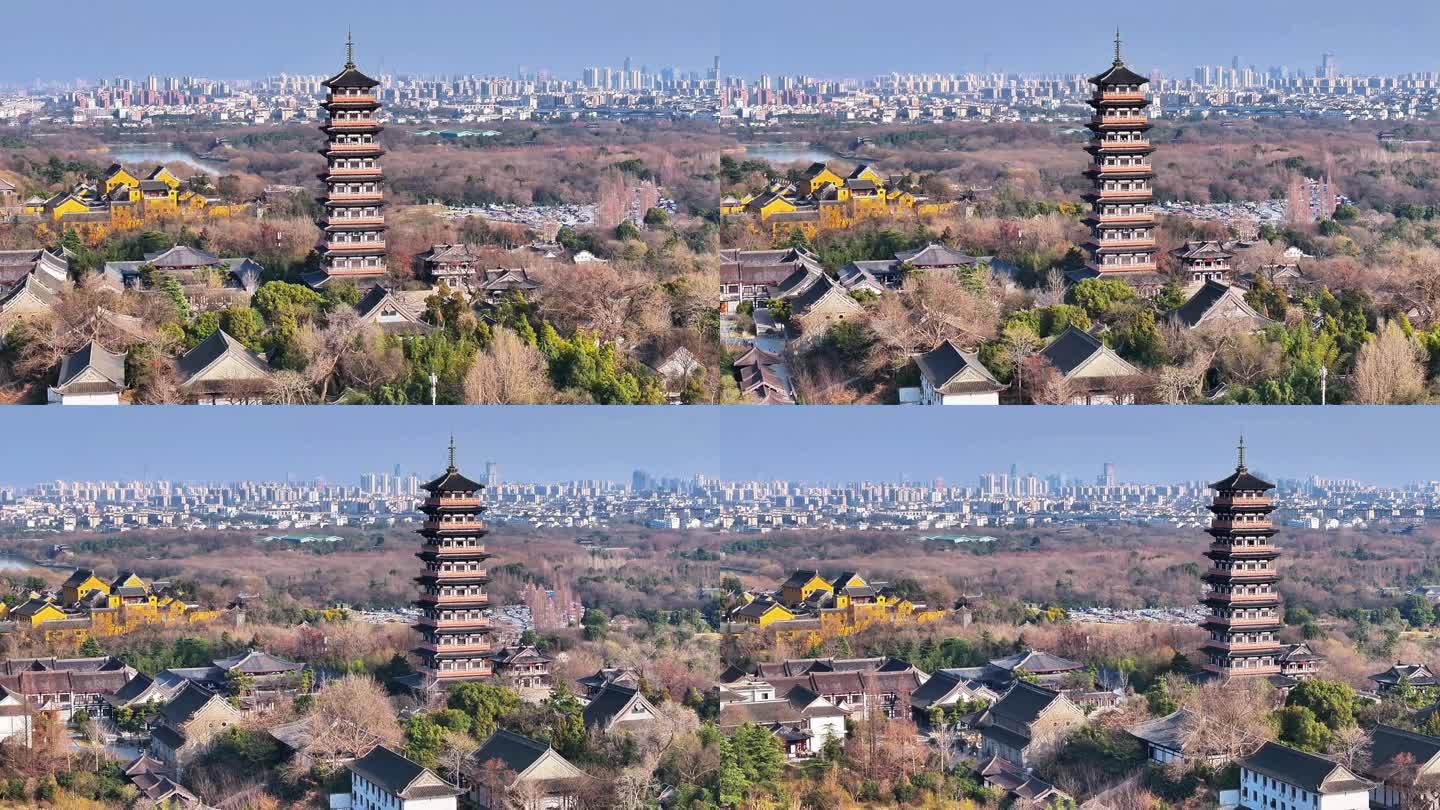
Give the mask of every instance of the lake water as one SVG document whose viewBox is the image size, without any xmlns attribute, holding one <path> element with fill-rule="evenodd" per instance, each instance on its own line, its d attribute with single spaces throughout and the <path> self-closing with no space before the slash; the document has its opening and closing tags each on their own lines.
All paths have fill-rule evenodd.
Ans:
<svg viewBox="0 0 1440 810">
<path fill-rule="evenodd" d="M 10 572 L 27 570 L 35 567 L 31 563 L 22 559 L 8 555 L 0 554 L 0 572 Z"/>
<path fill-rule="evenodd" d="M 746 157 L 762 159 L 775 164 L 788 164 L 801 161 L 808 163 L 825 162 L 840 157 L 828 150 L 806 143 L 775 143 L 773 144 L 754 144 L 745 146 Z"/>
<path fill-rule="evenodd" d="M 200 160 L 189 152 L 167 145 L 147 146 L 110 147 L 109 152 L 114 161 L 122 163 L 136 171 L 148 172 L 156 163 L 179 163 L 213 176 L 219 174 L 218 164 Z"/>
</svg>

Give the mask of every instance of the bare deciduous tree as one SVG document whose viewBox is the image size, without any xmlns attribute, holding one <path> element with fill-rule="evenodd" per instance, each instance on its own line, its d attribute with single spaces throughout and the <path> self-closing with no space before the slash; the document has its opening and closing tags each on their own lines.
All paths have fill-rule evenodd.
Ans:
<svg viewBox="0 0 1440 810">
<path fill-rule="evenodd" d="M 341 758 L 362 756 L 378 743 L 397 747 L 403 736 L 393 708 L 383 689 L 372 677 L 351 674 L 328 682 L 316 692 L 309 718 L 311 738 L 308 752 L 314 757 L 333 760 Z"/>
<path fill-rule="evenodd" d="M 1402 404 L 1418 402 L 1425 396 L 1425 369 L 1423 363 L 1423 351 L 1415 340 L 1409 336 L 1394 321 L 1382 324 L 1376 335 L 1358 350 L 1350 381 L 1352 397 L 1356 402 L 1364 404 Z"/>
<path fill-rule="evenodd" d="M 1274 690 L 1268 684 L 1255 682 L 1224 683 L 1213 681 L 1186 690 L 1180 702 L 1186 714 L 1180 730 L 1180 742 L 1188 763 L 1198 765 L 1213 756 L 1232 761 L 1249 755 L 1271 737 L 1272 732 L 1266 720 L 1276 701 Z"/>
<path fill-rule="evenodd" d="M 528 345 L 511 330 L 497 327 L 490 346 L 478 353 L 465 378 L 465 393 L 467 404 L 536 404 L 550 401 L 554 393 L 549 380 L 545 359 L 537 349 Z"/>
</svg>

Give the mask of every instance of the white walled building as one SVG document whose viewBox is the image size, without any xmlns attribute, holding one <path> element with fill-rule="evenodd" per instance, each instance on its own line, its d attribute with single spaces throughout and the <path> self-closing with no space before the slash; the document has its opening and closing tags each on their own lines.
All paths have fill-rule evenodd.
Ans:
<svg viewBox="0 0 1440 810">
<path fill-rule="evenodd" d="M 456 810 L 460 790 L 446 782 L 433 772 L 382 745 L 374 748 L 365 756 L 347 763 L 346 767 L 351 771 L 351 793 L 331 795 L 331 810 Z"/>
<path fill-rule="evenodd" d="M 1333 760 L 1268 741 L 1256 753 L 1241 761 L 1240 806 L 1252 810 L 1369 810 L 1372 783 L 1358 776 Z"/>
</svg>

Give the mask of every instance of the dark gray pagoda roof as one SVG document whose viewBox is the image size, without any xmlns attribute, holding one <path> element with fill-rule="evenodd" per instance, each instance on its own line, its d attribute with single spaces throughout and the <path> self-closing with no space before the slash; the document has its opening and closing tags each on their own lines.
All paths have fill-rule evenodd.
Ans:
<svg viewBox="0 0 1440 810">
<path fill-rule="evenodd" d="M 1102 73 L 1089 79 L 1090 83 L 1102 87 L 1122 85 L 1141 85 L 1149 82 L 1148 78 L 1132 71 L 1118 57 L 1111 67 Z"/>
<path fill-rule="evenodd" d="M 359 71 L 353 63 L 348 63 L 342 71 L 326 80 L 322 85 L 328 88 L 373 88 L 379 86 L 380 82 Z"/>
<path fill-rule="evenodd" d="M 1223 492 L 1240 491 L 1265 491 L 1275 488 L 1274 484 L 1265 481 L 1251 474 L 1242 463 L 1231 475 L 1210 485 L 1212 489 Z"/>
<path fill-rule="evenodd" d="M 450 466 L 445 474 L 423 485 L 422 488 L 430 492 L 477 492 L 483 489 L 483 485 L 460 474 L 455 466 Z"/>
</svg>

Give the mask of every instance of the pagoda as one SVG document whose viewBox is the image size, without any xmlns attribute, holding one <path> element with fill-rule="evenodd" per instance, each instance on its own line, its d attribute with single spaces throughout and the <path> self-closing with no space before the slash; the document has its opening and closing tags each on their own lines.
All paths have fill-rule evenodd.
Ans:
<svg viewBox="0 0 1440 810">
<path fill-rule="evenodd" d="M 1151 102 L 1144 89 L 1149 80 L 1126 67 L 1120 54 L 1120 36 L 1116 31 L 1114 64 L 1105 72 L 1089 79 L 1096 89 L 1088 102 L 1095 112 L 1087 128 L 1093 133 L 1086 149 L 1093 161 L 1085 173 L 1092 183 L 1092 190 L 1082 197 L 1091 207 L 1085 222 L 1092 232 L 1086 247 L 1090 259 L 1078 278 L 1124 276 L 1141 287 L 1158 286 L 1154 214 L 1149 210 L 1153 199 L 1152 147 L 1148 134 L 1151 127 L 1146 113 Z"/>
<path fill-rule="evenodd" d="M 1274 507 L 1267 492 L 1275 486 L 1251 474 L 1246 465 L 1243 437 L 1239 446 L 1239 461 L 1234 473 L 1210 486 L 1217 492 L 1210 507 L 1213 517 L 1208 532 L 1213 539 L 1206 553 L 1212 564 L 1203 577 L 1209 588 L 1203 599 L 1208 611 L 1200 626 L 1209 636 L 1202 646 L 1205 672 L 1221 679 L 1282 676 L 1282 658 L 1288 648 L 1276 638 L 1283 625 L 1276 564 L 1280 551 L 1271 541 L 1275 533 L 1270 517 Z"/>
<path fill-rule="evenodd" d="M 412 651 L 422 663 L 416 668 L 425 686 L 444 685 L 489 677 L 492 673 L 489 655 L 493 652 L 488 597 L 485 587 L 489 580 L 483 563 L 492 556 L 485 551 L 484 538 L 487 533 L 480 516 L 485 511 L 479 495 L 484 486 L 461 475 L 455 463 L 455 444 L 451 439 L 448 469 L 441 477 L 422 485 L 429 494 L 419 508 L 427 517 L 418 533 L 425 539 L 417 556 L 423 563 L 423 573 L 415 580 L 421 588 L 415 604 L 422 614 L 414 628 L 422 635 L 422 643 Z"/>
<path fill-rule="evenodd" d="M 320 222 L 323 232 L 318 249 L 321 256 L 321 269 L 305 278 L 310 285 L 318 287 L 335 279 L 372 280 L 386 273 L 386 255 L 383 180 L 380 159 L 384 152 L 377 140 L 382 129 L 376 117 L 381 107 L 376 91 L 381 83 L 359 71 L 353 60 L 353 38 L 347 41 L 347 61 L 343 70 L 323 83 L 329 93 L 323 106 L 328 117 L 321 129 L 328 141 L 321 153 L 327 160 L 327 170 L 319 176 L 326 186 L 325 196 L 318 200 L 325 209 Z"/>
</svg>

